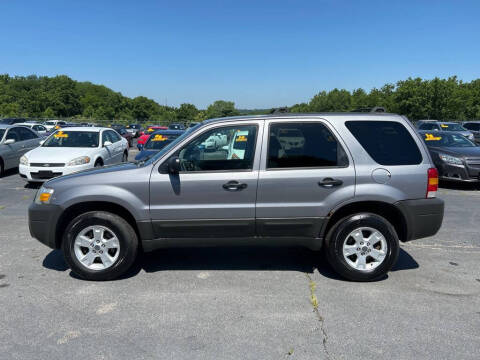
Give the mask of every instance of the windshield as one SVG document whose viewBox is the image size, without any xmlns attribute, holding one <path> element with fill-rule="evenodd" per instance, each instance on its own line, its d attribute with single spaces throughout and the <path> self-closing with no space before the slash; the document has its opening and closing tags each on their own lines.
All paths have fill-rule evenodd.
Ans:
<svg viewBox="0 0 480 360">
<path fill-rule="evenodd" d="M 0 142 L 3 137 L 5 132 L 5 129 L 0 129 Z"/>
<path fill-rule="evenodd" d="M 454 131 L 465 131 L 467 130 L 460 125 L 461 124 L 451 123 L 443 123 L 440 125 L 443 130 Z"/>
<path fill-rule="evenodd" d="M 457 134 L 444 134 L 436 132 L 434 133 L 426 133 L 422 135 L 427 146 L 440 147 L 475 147 L 476 145 L 472 142 L 461 135 Z"/>
<path fill-rule="evenodd" d="M 192 130 L 190 131 L 185 132 L 168 144 L 160 150 L 160 151 L 150 158 L 146 159 L 148 160 L 144 160 L 145 162 L 141 161 L 141 163 L 146 165 L 150 164 L 158 159 L 179 143 L 188 136 L 189 136 L 191 132 L 196 130 L 197 129 L 201 126 L 201 123 L 200 123 L 190 129 Z"/>
<path fill-rule="evenodd" d="M 164 148 L 167 145 L 180 136 L 180 134 L 171 135 L 157 134 L 153 134 L 149 139 L 145 145 L 145 149 L 152 150 L 160 150 Z"/>
<path fill-rule="evenodd" d="M 42 146 L 45 147 L 63 147 L 86 148 L 93 148 L 98 147 L 99 141 L 99 132 L 69 131 L 57 131 L 47 139 Z"/>
</svg>

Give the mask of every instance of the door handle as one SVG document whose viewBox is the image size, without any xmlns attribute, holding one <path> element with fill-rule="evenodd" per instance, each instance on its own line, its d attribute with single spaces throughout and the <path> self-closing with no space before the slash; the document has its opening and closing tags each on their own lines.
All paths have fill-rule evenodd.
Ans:
<svg viewBox="0 0 480 360">
<path fill-rule="evenodd" d="M 329 178 L 325 178 L 321 180 L 323 181 L 318 182 L 318 185 L 327 188 L 331 188 L 337 186 L 339 186 L 343 184 L 343 181 L 339 179 L 335 179 L 331 178 L 327 177 Z"/>
<path fill-rule="evenodd" d="M 235 191 L 242 190 L 246 188 L 247 188 L 247 184 L 243 183 L 239 183 L 238 181 L 230 181 L 227 183 L 222 185 L 223 188 L 228 191 Z"/>
</svg>

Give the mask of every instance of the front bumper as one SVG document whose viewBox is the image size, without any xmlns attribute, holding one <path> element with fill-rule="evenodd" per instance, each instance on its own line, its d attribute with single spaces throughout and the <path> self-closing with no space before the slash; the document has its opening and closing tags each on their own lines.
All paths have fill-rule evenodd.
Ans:
<svg viewBox="0 0 480 360">
<path fill-rule="evenodd" d="M 443 200 L 435 198 L 427 199 L 406 200 L 395 203 L 395 205 L 404 216 L 406 223 L 406 237 L 403 241 L 408 241 L 427 237 L 435 235 L 439 230 L 443 222 L 444 210 L 444 204 Z"/>
<path fill-rule="evenodd" d="M 480 181 L 480 164 L 471 164 L 467 163 L 464 165 L 456 165 L 444 163 L 439 164 L 435 164 L 439 172 L 439 178 L 442 180 L 454 181 L 463 182 L 476 182 Z"/>
<path fill-rule="evenodd" d="M 43 182 L 48 180 L 52 178 L 77 172 L 88 169 L 93 167 L 92 163 L 81 165 L 72 166 L 58 167 L 35 167 L 19 164 L 19 173 L 22 178 L 29 182 Z"/>
<path fill-rule="evenodd" d="M 32 237 L 37 239 L 42 243 L 53 249 L 57 248 L 56 241 L 56 229 L 58 221 L 63 211 L 63 210 L 60 206 L 51 204 L 39 204 L 33 203 L 29 206 L 28 213 L 29 230 Z"/>
</svg>

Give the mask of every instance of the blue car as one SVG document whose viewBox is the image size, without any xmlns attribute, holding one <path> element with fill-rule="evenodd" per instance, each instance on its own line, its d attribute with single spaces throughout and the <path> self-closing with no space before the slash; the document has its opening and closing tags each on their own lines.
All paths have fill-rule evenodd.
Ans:
<svg viewBox="0 0 480 360">
<path fill-rule="evenodd" d="M 166 146 L 185 132 L 184 130 L 157 130 L 151 134 L 145 145 L 138 144 L 140 152 L 135 158 L 136 161 L 144 160 L 152 156 L 158 152 Z"/>
</svg>

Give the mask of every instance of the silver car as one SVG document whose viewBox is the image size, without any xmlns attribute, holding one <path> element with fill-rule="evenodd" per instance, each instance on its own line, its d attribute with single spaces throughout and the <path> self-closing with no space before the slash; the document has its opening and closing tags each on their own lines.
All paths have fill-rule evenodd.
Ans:
<svg viewBox="0 0 480 360">
<path fill-rule="evenodd" d="M 3 176 L 4 172 L 9 169 L 19 167 L 19 158 L 27 152 L 38 146 L 41 139 L 38 134 L 25 126 L 9 125 L 0 125 L 0 177 Z"/>
<path fill-rule="evenodd" d="M 315 250 L 323 250 L 334 269 L 345 278 L 357 281 L 370 281 L 384 277 L 395 263 L 399 252 L 399 243 L 433 235 L 440 229 L 443 217 L 443 201 L 436 198 L 438 174 L 424 142 L 408 119 L 398 115 L 382 113 L 358 113 L 328 114 L 290 114 L 212 119 L 199 124 L 173 141 L 147 160 L 59 177 L 46 182 L 29 208 L 29 226 L 32 236 L 52 248 L 62 248 L 66 261 L 74 272 L 85 279 L 98 280 L 114 279 L 129 269 L 139 252 L 168 247 L 225 245 L 302 246 Z M 226 140 L 213 145 L 207 142 L 213 135 Z"/>
</svg>

